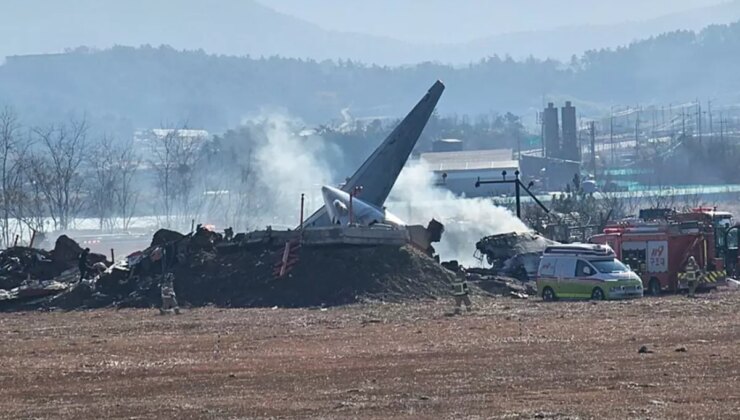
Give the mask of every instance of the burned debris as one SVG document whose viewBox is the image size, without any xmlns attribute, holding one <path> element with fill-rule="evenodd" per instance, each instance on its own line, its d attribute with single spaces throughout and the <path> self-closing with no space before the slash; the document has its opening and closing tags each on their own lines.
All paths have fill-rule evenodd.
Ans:
<svg viewBox="0 0 740 420">
<path fill-rule="evenodd" d="M 70 289 L 79 282 L 78 257 L 83 250 L 76 242 L 65 235 L 61 235 L 57 240 L 54 249 L 50 251 L 23 247 L 12 247 L 0 252 L 0 308 L 29 305 L 34 305 L 37 299 L 56 295 Z M 87 259 L 91 271 L 99 270 L 101 264 L 106 268 L 111 265 L 104 255 L 91 253 Z"/>
<path fill-rule="evenodd" d="M 160 286 L 167 273 L 174 275 L 174 288 L 181 305 L 190 306 L 216 305 L 223 307 L 286 307 L 331 306 L 371 300 L 398 301 L 448 296 L 450 285 L 455 276 L 436 262 L 426 251 L 442 229 L 441 225 L 432 223 L 434 231 L 425 235 L 426 240 L 417 245 L 405 229 L 388 229 L 353 227 L 331 227 L 302 232 L 265 230 L 234 236 L 229 242 L 219 234 L 203 228 L 186 235 L 163 229 L 155 233 L 150 247 L 130 255 L 113 265 L 106 261 L 106 269 L 88 281 L 78 282 L 78 271 L 75 267 L 77 251 L 82 250 L 77 243 L 65 237 L 57 241 L 57 249 L 49 252 L 30 249 L 11 249 L 3 253 L 5 279 L 3 285 L 18 287 L 23 283 L 24 272 L 33 267 L 34 278 L 51 280 L 35 288 L 36 293 L 31 300 L 28 292 L 10 291 L 0 296 L 4 309 L 49 308 L 75 309 L 101 307 L 157 307 L 160 302 Z M 303 235 L 304 243 L 290 259 L 290 264 L 279 271 L 289 238 L 299 238 Z M 90 261 L 99 262 L 102 256 L 91 254 Z M 35 257 L 39 263 L 29 263 Z M 60 259 L 66 263 L 54 262 Z"/>
<path fill-rule="evenodd" d="M 540 256 L 547 246 L 558 244 L 553 241 L 533 232 L 513 232 L 485 237 L 476 243 L 476 254 L 481 260 L 485 259 L 487 263 L 491 266 L 491 270 L 495 273 L 516 278 L 523 281 L 531 280 L 536 272 Z"/>
</svg>

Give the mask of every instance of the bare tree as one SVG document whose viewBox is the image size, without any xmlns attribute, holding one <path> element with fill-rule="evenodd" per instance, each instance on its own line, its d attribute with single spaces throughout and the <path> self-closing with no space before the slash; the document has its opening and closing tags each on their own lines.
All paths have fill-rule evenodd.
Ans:
<svg viewBox="0 0 740 420">
<path fill-rule="evenodd" d="M 679 199 L 678 198 L 679 209 L 685 211 L 691 211 L 704 205 L 708 204 L 705 199 L 704 188 L 702 187 L 695 188 L 687 187 Z"/>
<path fill-rule="evenodd" d="M 186 135 L 185 129 L 164 130 L 165 134 L 162 138 L 155 138 L 151 145 L 151 158 L 150 163 L 157 175 L 157 188 L 159 192 L 160 202 L 166 226 L 172 227 L 174 221 L 173 217 L 176 210 L 186 221 L 193 209 L 192 194 L 197 164 L 200 159 L 200 138 Z"/>
<path fill-rule="evenodd" d="M 639 192 L 631 191 L 624 191 L 626 192 L 616 193 L 619 194 L 621 206 L 623 210 L 621 215 L 622 217 L 631 216 L 636 216 L 639 212 L 642 205 L 641 198 Z"/>
<path fill-rule="evenodd" d="M 44 222 L 46 211 L 48 207 L 40 188 L 38 184 L 33 178 L 33 157 L 29 154 L 20 157 L 19 184 L 21 185 L 15 190 L 16 194 L 14 197 L 13 216 L 19 223 L 19 230 L 24 226 L 33 231 L 42 232 L 45 230 Z"/>
<path fill-rule="evenodd" d="M 24 138 L 21 133 L 21 127 L 18 121 L 17 115 L 12 108 L 7 107 L 0 112 L 0 161 L 0 187 L 2 191 L 0 197 L 2 217 L 0 221 L 2 228 L 0 239 L 6 246 L 12 242 L 12 238 L 17 234 L 24 235 L 26 229 L 38 231 L 43 230 L 43 212 L 36 212 L 36 218 L 30 218 L 30 209 L 39 202 L 31 202 L 33 185 L 28 175 L 27 169 L 29 164 L 29 150 L 33 141 L 31 138 Z"/>
<path fill-rule="evenodd" d="M 240 173 L 238 180 L 238 198 L 233 219 L 233 224 L 245 230 L 251 227 L 248 218 L 251 213 L 252 200 L 255 187 L 255 176 L 253 172 L 253 162 L 252 151 L 250 148 L 246 157 L 238 166 Z"/>
<path fill-rule="evenodd" d="M 119 226 L 116 220 L 121 219 L 121 228 L 128 229 L 135 210 L 139 191 L 133 187 L 133 178 L 140 164 L 140 160 L 133 150 L 130 144 L 118 144 L 109 137 L 105 136 L 94 148 L 94 153 L 88 155 L 89 166 L 92 173 L 90 185 L 90 199 L 91 209 L 99 221 L 99 228 L 111 230 Z"/>
<path fill-rule="evenodd" d="M 677 200 L 675 192 L 672 187 L 660 185 L 650 195 L 645 198 L 649 207 L 654 208 L 661 208 L 672 209 L 676 208 L 677 204 Z"/>
<path fill-rule="evenodd" d="M 106 136 L 95 146 L 92 153 L 88 154 L 89 165 L 92 173 L 89 189 L 89 198 L 93 213 L 98 218 L 99 224 L 99 229 L 113 229 L 114 225 L 114 202 L 119 176 L 113 142 L 110 138 Z"/>
<path fill-rule="evenodd" d="M 31 180 L 38 188 L 46 202 L 47 208 L 56 228 L 67 229 L 74 217 L 78 215 L 82 207 L 83 201 L 83 179 L 80 173 L 80 169 L 87 153 L 86 144 L 87 124 L 85 120 L 73 120 L 67 125 L 59 125 L 33 129 L 42 149 L 33 155 L 30 161 L 30 170 Z"/>
<path fill-rule="evenodd" d="M 223 155 L 217 157 L 217 161 L 212 163 L 211 168 L 208 172 L 209 178 L 209 199 L 207 213 L 214 221 L 244 230 L 251 228 L 249 217 L 254 214 L 253 201 L 255 196 L 260 196 L 256 192 L 256 178 L 253 173 L 252 153 L 250 148 L 245 154 L 233 159 L 227 163 L 223 159 Z"/>
<path fill-rule="evenodd" d="M 2 191 L 0 198 L 2 202 L 2 218 L 1 235 L 2 243 L 7 246 L 10 242 L 10 226 L 14 192 L 17 186 L 17 180 L 19 171 L 17 169 L 19 146 L 19 135 L 20 125 L 16 113 L 9 106 L 0 111 L 0 154 L 0 187 Z"/>
<path fill-rule="evenodd" d="M 141 157 L 136 154 L 131 144 L 129 143 L 119 148 L 116 153 L 117 167 L 119 177 L 115 195 L 116 205 L 117 207 L 116 212 L 122 221 L 122 228 L 128 231 L 132 219 L 135 213 L 139 195 L 139 190 L 134 187 L 134 178 L 141 164 Z"/>
</svg>

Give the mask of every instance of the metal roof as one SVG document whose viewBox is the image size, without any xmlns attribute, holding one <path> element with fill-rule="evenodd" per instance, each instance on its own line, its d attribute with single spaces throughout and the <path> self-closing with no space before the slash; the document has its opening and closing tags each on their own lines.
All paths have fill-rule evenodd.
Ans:
<svg viewBox="0 0 740 420">
<path fill-rule="evenodd" d="M 181 138 L 187 138 L 208 137 L 209 133 L 205 130 L 187 129 L 152 129 L 151 132 L 156 136 L 162 138 L 174 133 Z"/>
<path fill-rule="evenodd" d="M 518 161 L 512 159 L 512 149 L 492 149 L 490 150 L 461 151 L 424 153 L 419 157 L 434 171 L 477 170 L 517 168 L 520 167 Z"/>
</svg>

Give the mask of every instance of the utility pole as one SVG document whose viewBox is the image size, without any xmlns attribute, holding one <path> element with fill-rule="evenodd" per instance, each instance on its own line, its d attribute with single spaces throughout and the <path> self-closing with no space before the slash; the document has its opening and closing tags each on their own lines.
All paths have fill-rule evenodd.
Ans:
<svg viewBox="0 0 740 420">
<path fill-rule="evenodd" d="M 702 121 L 701 104 L 699 100 L 697 99 L 696 107 L 697 117 L 697 124 L 698 138 L 700 145 L 702 142 Z"/>
<path fill-rule="evenodd" d="M 541 155 L 543 158 L 546 157 L 546 153 L 544 135 L 544 118 L 542 113 L 538 111 L 537 116 L 541 130 L 540 141 L 541 139 Z"/>
<path fill-rule="evenodd" d="M 613 130 L 614 128 L 613 123 L 614 119 L 613 110 L 613 106 L 610 113 L 610 134 L 611 156 L 612 166 L 614 166 L 616 162 L 614 144 L 614 134 Z"/>
<path fill-rule="evenodd" d="M 590 125 L 590 134 L 591 164 L 594 176 L 596 179 L 596 162 L 595 139 L 595 122 L 591 120 Z"/>
<path fill-rule="evenodd" d="M 640 115 L 640 111 L 639 106 L 636 110 L 635 134 L 635 150 L 636 158 L 639 158 L 639 137 Z"/>
<path fill-rule="evenodd" d="M 672 104 L 669 103 L 669 119 L 668 119 L 670 126 L 671 140 L 672 144 L 675 140 L 675 131 L 673 117 L 672 108 Z"/>
<path fill-rule="evenodd" d="M 516 136 L 517 150 L 517 160 L 521 160 L 521 135 L 520 131 L 517 130 Z"/>
<path fill-rule="evenodd" d="M 519 179 L 520 172 L 517 169 L 515 172 L 515 193 L 516 207 L 517 219 L 518 217 L 521 221 L 521 182 Z"/>
<path fill-rule="evenodd" d="M 300 199 L 301 199 L 300 204 L 300 221 L 299 230 L 303 230 L 304 218 L 305 193 L 302 193 Z"/>
<path fill-rule="evenodd" d="M 710 141 L 713 140 L 713 120 L 711 108 L 711 100 L 708 100 L 708 117 L 709 131 Z"/>
<path fill-rule="evenodd" d="M 665 125 L 665 105 L 661 106 L 661 128 L 662 126 L 664 130 Z"/>
<path fill-rule="evenodd" d="M 502 173 L 502 180 L 490 180 L 482 181 L 479 177 L 475 183 L 475 187 L 478 188 L 482 185 L 487 184 L 515 184 L 515 195 L 516 211 L 517 217 L 521 219 L 521 192 L 522 188 L 546 213 L 549 213 L 549 209 L 541 203 L 534 194 L 523 184 L 519 178 L 520 174 L 519 170 L 515 170 L 515 180 L 506 180 L 507 171 L 503 170 Z M 533 186 L 534 182 L 530 182 L 529 187 Z"/>
</svg>

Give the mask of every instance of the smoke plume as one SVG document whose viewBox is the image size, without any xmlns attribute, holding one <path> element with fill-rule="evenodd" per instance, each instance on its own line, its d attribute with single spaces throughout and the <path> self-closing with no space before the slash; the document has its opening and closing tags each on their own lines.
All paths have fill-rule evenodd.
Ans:
<svg viewBox="0 0 740 420">
<path fill-rule="evenodd" d="M 321 137 L 308 132 L 300 132 L 301 122 L 276 114 L 263 117 L 255 126 L 257 142 L 254 152 L 253 172 L 258 188 L 261 211 L 253 222 L 256 228 L 268 225 L 293 228 L 299 224 L 300 195 L 305 193 L 305 211 L 307 216 L 323 204 L 320 190 L 322 185 L 331 185 L 335 175 L 332 171 L 332 161 L 341 159 L 341 154 L 336 147 L 324 141 Z"/>
<path fill-rule="evenodd" d="M 334 185 L 344 176 L 350 174 L 338 173 L 332 168 L 343 168 L 342 154 L 337 146 L 308 131 L 301 131 L 302 123 L 279 114 L 262 115 L 244 122 L 249 129 L 252 139 L 251 166 L 253 186 L 250 195 L 257 201 L 249 206 L 250 228 L 263 228 L 269 224 L 277 228 L 291 228 L 299 224 L 300 193 L 306 194 L 306 217 L 323 205 L 321 185 Z M 465 265 L 472 266 L 479 262 L 473 257 L 476 242 L 482 237 L 493 234 L 527 230 L 526 226 L 506 209 L 494 205 L 490 200 L 482 198 L 462 198 L 434 185 L 434 175 L 423 163 L 415 162 L 404 168 L 392 191 L 387 204 L 388 210 L 409 224 L 426 224 L 433 218 L 443 223 L 445 228 L 441 243 L 434 245 L 443 260 L 456 259 Z"/>
<path fill-rule="evenodd" d="M 489 199 L 457 197 L 449 191 L 435 186 L 433 172 L 421 162 L 414 162 L 404 168 L 392 191 L 388 206 L 389 211 L 401 218 L 409 224 L 426 224 L 433 218 L 445 224 L 445 231 L 439 244 L 435 244 L 435 248 L 443 261 L 454 259 L 467 266 L 477 265 L 478 261 L 473 257 L 475 250 L 475 243 L 485 236 L 502 233 L 528 231 L 527 227 L 509 211 L 501 207 L 495 206 Z"/>
</svg>

